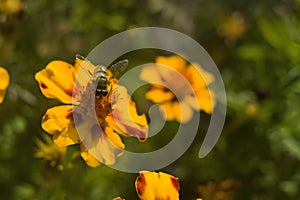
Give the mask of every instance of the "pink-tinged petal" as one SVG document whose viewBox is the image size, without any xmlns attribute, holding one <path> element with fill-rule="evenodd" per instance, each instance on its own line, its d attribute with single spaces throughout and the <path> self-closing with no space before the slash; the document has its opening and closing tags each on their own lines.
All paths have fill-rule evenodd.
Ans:
<svg viewBox="0 0 300 200">
<path fill-rule="evenodd" d="M 43 94 L 48 98 L 55 98 L 64 103 L 71 104 L 72 102 L 72 95 L 74 83 L 75 71 L 74 67 L 70 64 L 66 62 L 62 61 L 51 61 L 46 67 L 46 68 L 36 73 L 35 78 L 39 83 L 40 88 Z"/>
<path fill-rule="evenodd" d="M 178 182 L 178 178 L 175 177 L 171 175 L 161 172 L 155 173 L 157 172 L 141 171 L 139 176 L 136 180 L 135 184 L 138 195 L 141 200 L 178 200 L 179 198 L 179 189 L 180 187 Z"/>
<path fill-rule="evenodd" d="M 53 135 L 54 143 L 55 143 L 59 146 L 62 147 L 78 143 L 80 142 L 80 139 L 77 133 L 74 123 L 72 115 L 72 106 L 66 105 L 68 106 L 58 106 L 48 109 L 42 120 L 42 128 L 47 132 Z"/>
<path fill-rule="evenodd" d="M 6 88 L 7 88 L 9 84 L 10 78 L 9 74 L 7 70 L 1 67 L 0 68 L 0 90 L 6 90 Z"/>
<path fill-rule="evenodd" d="M 148 136 L 148 125 L 146 117 L 144 114 L 138 115 L 136 108 L 135 103 L 131 101 L 130 97 L 127 93 L 127 91 L 125 87 L 118 85 L 114 92 L 113 102 L 112 107 L 112 115 L 107 116 L 106 121 L 113 127 L 116 132 L 125 136 L 137 136 L 140 141 L 145 141 Z"/>
</svg>

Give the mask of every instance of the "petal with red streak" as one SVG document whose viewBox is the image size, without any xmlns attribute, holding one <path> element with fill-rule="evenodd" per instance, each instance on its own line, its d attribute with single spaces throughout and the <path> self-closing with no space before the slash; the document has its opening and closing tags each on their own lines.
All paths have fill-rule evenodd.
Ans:
<svg viewBox="0 0 300 200">
<path fill-rule="evenodd" d="M 48 98 L 55 98 L 64 103 L 71 104 L 72 102 L 72 95 L 74 82 L 75 72 L 74 67 L 70 64 L 66 62 L 56 60 L 58 61 L 53 61 L 48 64 L 45 69 L 42 70 L 36 73 L 35 78 L 39 83 L 40 88 L 43 94 Z"/>
<path fill-rule="evenodd" d="M 138 195 L 141 200 L 153 200 L 157 199 L 170 200 L 178 200 L 179 198 L 179 188 L 178 178 L 174 177 L 174 176 L 161 172 L 155 173 L 157 172 L 141 171 L 139 176 L 136 180 L 135 184 Z"/>
<path fill-rule="evenodd" d="M 118 85 L 114 92 L 113 102 L 114 102 L 112 106 L 112 115 L 108 116 L 107 115 L 106 121 L 113 127 L 116 132 L 125 136 L 137 136 L 140 141 L 145 141 L 145 140 L 148 136 L 148 125 L 146 117 L 144 114 L 140 115 L 138 115 L 135 104 L 130 98 L 125 87 Z"/>
</svg>

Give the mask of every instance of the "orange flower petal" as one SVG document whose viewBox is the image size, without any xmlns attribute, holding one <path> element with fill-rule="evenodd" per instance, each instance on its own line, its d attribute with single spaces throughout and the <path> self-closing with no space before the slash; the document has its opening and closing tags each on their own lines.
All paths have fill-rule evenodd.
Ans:
<svg viewBox="0 0 300 200">
<path fill-rule="evenodd" d="M 158 56 L 156 59 L 156 63 L 160 64 L 165 65 L 174 69 L 178 71 L 184 71 L 185 69 L 186 62 L 182 57 L 175 55 L 167 57 L 163 56 Z"/>
<path fill-rule="evenodd" d="M 173 200 L 178 200 L 179 198 L 179 186 L 178 179 L 171 175 L 161 172 L 158 173 L 154 172 L 145 171 L 141 171 L 139 176 L 136 180 L 135 184 L 138 195 L 141 200 L 153 200 L 157 199 L 168 200 L 166 199 Z"/>
<path fill-rule="evenodd" d="M 200 88 L 206 87 L 214 81 L 214 76 L 210 73 L 204 70 L 199 64 L 195 63 L 192 63 L 194 64 L 188 66 L 186 74 L 187 73 L 189 76 L 190 81 L 194 90 L 196 90 Z"/>
<path fill-rule="evenodd" d="M 175 119 L 176 118 L 176 114 L 173 108 L 173 104 L 175 103 L 172 102 L 166 102 L 160 105 L 162 106 L 160 108 L 161 112 L 166 120 L 171 121 Z"/>
<path fill-rule="evenodd" d="M 153 87 L 155 88 L 151 88 L 146 94 L 146 98 L 154 102 L 155 103 L 162 103 L 166 101 L 168 101 L 174 98 L 174 94 L 172 92 L 168 91 L 164 91 L 164 89 L 163 88 L 159 88 Z"/>
<path fill-rule="evenodd" d="M 54 141 L 58 146 L 62 147 L 74 144 L 80 142 L 80 139 L 78 135 L 73 121 L 72 114 L 72 106 L 66 105 L 68 106 L 59 106 L 48 109 L 42 120 L 42 128 L 47 132 L 53 135 L 54 137 Z"/>
<path fill-rule="evenodd" d="M 85 161 L 88 166 L 93 167 L 97 167 L 101 165 L 101 164 L 94 156 L 90 154 L 86 148 L 85 149 L 84 145 L 81 145 L 81 156 Z"/>
<path fill-rule="evenodd" d="M 72 102 L 72 97 L 73 87 L 74 83 L 75 71 L 74 67 L 70 64 L 66 62 L 62 61 L 51 61 L 46 67 L 46 68 L 36 73 L 35 78 L 39 83 L 40 88 L 43 94 L 48 98 L 55 98 L 64 103 L 71 104 Z"/>
<path fill-rule="evenodd" d="M 203 89 L 203 90 L 197 92 L 196 95 L 199 103 L 200 109 L 201 110 L 202 110 L 209 114 L 212 112 L 215 105 L 215 94 L 207 89 Z"/>
<path fill-rule="evenodd" d="M 0 68 L 0 103 L 2 103 L 4 99 L 6 91 L 6 89 L 8 86 L 10 80 L 9 80 L 10 78 L 8 73 L 7 70 L 1 67 Z"/>
</svg>

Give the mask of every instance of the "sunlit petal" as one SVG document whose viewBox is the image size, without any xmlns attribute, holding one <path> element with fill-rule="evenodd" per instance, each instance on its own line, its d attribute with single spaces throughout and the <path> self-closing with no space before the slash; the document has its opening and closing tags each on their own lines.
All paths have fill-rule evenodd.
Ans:
<svg viewBox="0 0 300 200">
<path fill-rule="evenodd" d="M 97 167 L 101 165 L 101 164 L 94 156 L 90 154 L 86 148 L 85 149 L 84 145 L 81 145 L 81 156 L 85 161 L 88 166 L 93 167 Z"/>
<path fill-rule="evenodd" d="M 187 74 L 189 75 L 190 82 L 192 83 L 192 87 L 197 90 L 197 88 L 202 88 L 207 86 L 210 84 L 214 81 L 214 76 L 210 73 L 204 70 L 199 64 L 195 63 L 192 63 L 194 64 L 188 66 L 187 70 Z"/>
<path fill-rule="evenodd" d="M 200 108 L 200 110 L 202 110 L 209 114 L 212 113 L 213 109 L 215 105 L 215 94 L 213 92 L 206 89 L 204 89 L 196 93 Z"/>
<path fill-rule="evenodd" d="M 106 126 L 104 131 L 98 124 L 95 124 L 91 129 L 87 131 L 86 135 L 82 137 L 83 143 L 87 149 L 89 153 L 90 153 L 101 163 L 103 163 L 109 165 L 114 164 L 117 157 L 121 155 L 125 146 L 121 140 L 121 139 L 118 134 L 114 132 L 112 128 Z"/>
<path fill-rule="evenodd" d="M 43 94 L 48 98 L 55 98 L 64 103 L 71 104 L 72 102 L 72 95 L 74 83 L 75 71 L 74 67 L 70 64 L 66 62 L 62 61 L 51 61 L 46 67 L 46 68 L 36 73 L 35 78 L 39 83 L 40 88 Z"/>
<path fill-rule="evenodd" d="M 140 141 L 144 141 L 147 138 L 148 134 L 148 125 L 145 114 L 140 115 L 139 116 L 137 112 L 135 102 L 131 101 L 130 97 L 127 93 L 127 92 L 126 88 L 122 86 L 118 86 L 116 89 L 115 94 L 117 95 L 116 100 L 113 104 L 112 107 L 113 108 L 112 112 L 112 116 L 108 116 L 106 120 L 107 121 L 113 126 L 115 131 L 125 136 L 137 136 Z"/>
<path fill-rule="evenodd" d="M 171 175 L 161 172 L 155 173 L 157 172 L 141 171 L 139 176 L 136 180 L 135 184 L 138 195 L 141 200 L 161 200 L 178 200 L 179 198 L 179 187 L 178 178 L 175 177 Z"/>
<path fill-rule="evenodd" d="M 126 200 L 120 197 L 117 197 L 112 200 Z"/>
<path fill-rule="evenodd" d="M 0 68 L 0 103 L 2 103 L 4 99 L 6 91 L 7 86 L 8 88 L 9 83 L 10 79 L 9 81 L 10 78 L 8 73 L 7 70 L 1 67 Z"/>
<path fill-rule="evenodd" d="M 173 68 L 175 70 L 179 71 L 183 71 L 185 68 L 186 62 L 182 57 L 175 55 L 173 56 L 168 57 L 162 56 L 158 56 L 156 59 L 156 63 L 160 64 Z"/>
<path fill-rule="evenodd" d="M 172 92 L 168 91 L 164 91 L 164 89 L 162 88 L 155 88 L 157 87 L 150 89 L 146 94 L 146 98 L 154 102 L 155 103 L 160 103 L 171 100 L 173 97 L 174 99 L 174 94 Z"/>
<path fill-rule="evenodd" d="M 73 121 L 72 114 L 72 106 L 59 106 L 48 109 L 42 120 L 42 128 L 47 132 L 53 135 L 54 142 L 59 146 L 61 146 L 61 147 L 70 145 L 81 142 L 80 141 L 80 139 L 77 133 L 76 128 Z"/>
<path fill-rule="evenodd" d="M 171 121 L 175 119 L 176 118 L 176 114 L 174 108 L 173 110 L 173 106 L 174 102 L 166 102 L 160 105 L 162 106 L 160 108 L 161 112 L 166 120 Z"/>
</svg>

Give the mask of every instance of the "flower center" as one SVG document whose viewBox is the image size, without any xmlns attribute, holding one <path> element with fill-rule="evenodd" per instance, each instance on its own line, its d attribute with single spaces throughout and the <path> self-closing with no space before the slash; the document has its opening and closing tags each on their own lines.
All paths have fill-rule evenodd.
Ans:
<svg viewBox="0 0 300 200">
<path fill-rule="evenodd" d="M 89 83 L 86 88 L 86 90 L 82 93 L 80 103 L 80 107 L 83 109 L 80 109 L 81 113 L 80 114 L 88 118 L 90 117 L 91 118 L 95 117 L 93 112 L 95 112 L 100 125 L 105 125 L 105 117 L 111 113 L 112 111 L 111 104 L 112 92 L 108 92 L 110 93 L 106 96 L 104 97 L 99 97 L 95 96 L 95 88 L 92 83 Z"/>
</svg>

